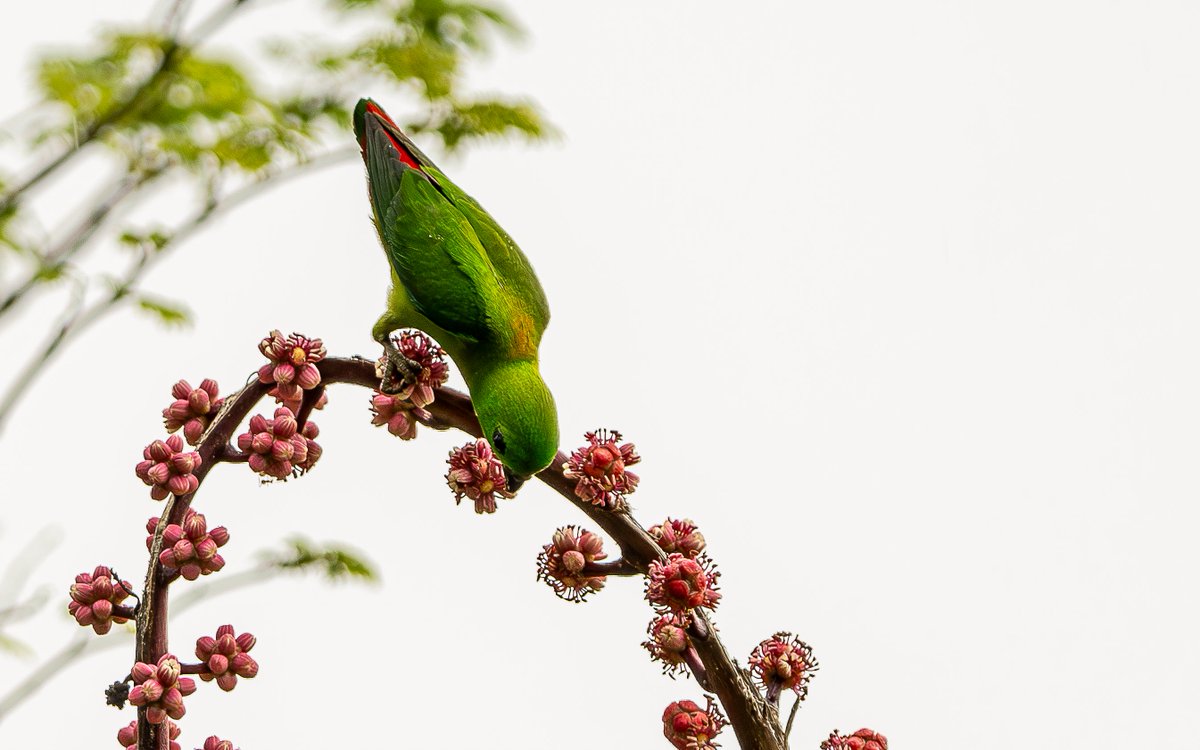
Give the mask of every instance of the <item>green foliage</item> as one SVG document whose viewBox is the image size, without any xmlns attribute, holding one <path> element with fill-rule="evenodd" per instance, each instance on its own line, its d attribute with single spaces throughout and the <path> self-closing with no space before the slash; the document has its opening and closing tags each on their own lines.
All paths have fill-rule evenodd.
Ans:
<svg viewBox="0 0 1200 750">
<path fill-rule="evenodd" d="M 436 135 L 449 152 L 483 139 L 511 137 L 537 141 L 552 132 L 535 105 L 521 98 L 474 96 L 464 83 L 463 69 L 486 56 L 498 40 L 517 40 L 521 33 L 513 18 L 484 3 L 454 0 L 303 0 L 323 7 L 327 19 L 309 39 L 261 39 L 262 50 L 243 44 L 235 54 L 221 51 L 222 26 L 254 3 L 180 3 L 177 36 L 167 35 L 155 20 L 105 29 L 87 47 L 43 56 L 36 65 L 34 78 L 41 101 L 20 117 L 28 126 L 16 136 L 30 146 L 28 163 L 0 169 L 19 177 L 0 187 L 0 247 L 16 251 L 0 255 L 0 324 L 21 302 L 65 275 L 75 282 L 68 308 L 96 298 L 91 289 L 106 283 L 112 292 L 71 318 L 91 321 L 116 304 L 132 304 L 170 326 L 191 321 L 184 306 L 142 293 L 138 287 L 147 268 L 185 243 L 177 242 L 249 195 L 273 187 L 306 163 L 327 155 L 352 159 L 351 108 L 366 95 L 385 103 L 401 125 L 426 135 L 421 145 L 436 152 L 429 142 Z M 72 172 L 65 202 L 47 209 L 44 219 L 23 201 L 31 185 L 63 178 L 59 168 L 84 151 L 103 151 L 114 172 L 135 178 L 136 190 L 97 178 L 108 171 Z M 189 188 L 194 208 L 172 225 L 150 229 L 113 218 L 138 214 L 130 210 L 165 184 Z M 89 252 L 94 245 L 136 250 L 114 258 L 128 272 L 111 282 L 113 253 Z M 81 328 L 57 334 L 53 348 L 65 346 Z M 16 398 L 0 393 L 0 424 Z M 258 13 L 290 12 L 277 4 L 264 4 Z M 18 394 L 28 385 L 28 378 L 14 385 Z"/>
<path fill-rule="evenodd" d="M 24 642 L 0 632 L 0 652 L 6 652 L 15 656 L 27 657 L 33 655 L 33 650 Z"/>
<path fill-rule="evenodd" d="M 465 140 L 508 135 L 518 131 L 531 139 L 538 139 L 554 133 L 542 120 L 533 104 L 527 101 L 508 102 L 500 100 L 485 100 L 469 103 L 455 102 L 452 108 L 432 127 L 442 138 L 448 149 L 455 149 Z"/>
<path fill-rule="evenodd" d="M 136 302 L 140 310 L 147 313 L 169 327 L 180 327 L 190 325 L 192 321 L 191 313 L 180 303 L 148 295 L 142 294 L 136 296 Z"/>
<path fill-rule="evenodd" d="M 283 570 L 316 568 L 323 571 L 330 580 L 358 579 L 368 581 L 377 581 L 377 574 L 369 563 L 347 549 L 331 545 L 322 547 L 302 538 L 296 537 L 288 540 L 290 547 L 287 555 L 268 554 L 266 558 L 268 563 Z"/>
</svg>

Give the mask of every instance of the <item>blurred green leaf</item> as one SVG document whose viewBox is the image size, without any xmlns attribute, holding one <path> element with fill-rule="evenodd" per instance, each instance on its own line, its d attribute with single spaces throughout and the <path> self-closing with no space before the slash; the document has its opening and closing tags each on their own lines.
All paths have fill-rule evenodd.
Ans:
<svg viewBox="0 0 1200 750">
<path fill-rule="evenodd" d="M 136 299 L 139 308 L 157 318 L 167 326 L 174 327 L 190 325 L 192 321 L 191 313 L 180 303 L 140 294 Z"/>
<path fill-rule="evenodd" d="M 287 541 L 291 548 L 286 556 L 277 556 L 268 553 L 267 559 L 270 563 L 282 569 L 304 569 L 315 567 L 322 570 L 330 580 L 357 579 L 372 581 L 377 580 L 377 574 L 369 563 L 347 549 L 332 545 L 322 547 L 300 537 L 295 537 Z"/>
<path fill-rule="evenodd" d="M 547 126 L 535 105 L 528 101 L 516 101 L 510 102 L 496 99 L 464 103 L 456 102 L 439 120 L 424 127 L 440 134 L 448 150 L 459 148 L 466 141 L 483 138 L 514 135 L 520 135 L 530 140 L 537 140 L 553 133 L 552 129 Z"/>
<path fill-rule="evenodd" d="M 0 652 L 7 652 L 17 656 L 30 656 L 35 652 L 25 643 L 0 632 Z"/>
</svg>

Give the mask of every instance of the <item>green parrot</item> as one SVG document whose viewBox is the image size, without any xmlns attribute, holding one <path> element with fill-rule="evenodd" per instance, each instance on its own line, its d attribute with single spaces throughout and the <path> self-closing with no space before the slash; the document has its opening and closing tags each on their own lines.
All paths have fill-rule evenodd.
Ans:
<svg viewBox="0 0 1200 750">
<path fill-rule="evenodd" d="M 483 433 L 504 465 L 510 491 L 550 464 L 558 449 L 557 409 L 538 368 L 538 346 L 549 319 L 549 308 L 541 286 L 529 262 L 511 238 L 479 204 L 446 177 L 372 100 L 362 99 L 355 108 L 353 122 L 366 167 L 375 224 L 391 267 L 392 282 L 387 309 L 375 324 L 371 335 L 385 347 L 389 360 L 403 375 L 412 376 L 412 365 L 390 341 L 391 331 L 408 326 L 432 335 L 455 362 L 466 381 Z"/>
</svg>

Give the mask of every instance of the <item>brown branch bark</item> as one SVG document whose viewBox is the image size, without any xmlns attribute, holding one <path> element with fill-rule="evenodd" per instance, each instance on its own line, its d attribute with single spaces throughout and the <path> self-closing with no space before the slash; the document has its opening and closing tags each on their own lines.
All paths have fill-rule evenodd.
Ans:
<svg viewBox="0 0 1200 750">
<path fill-rule="evenodd" d="M 717 695 L 743 750 L 785 750 L 786 740 L 778 718 L 725 649 L 706 613 L 698 609 L 693 614 L 699 627 L 693 628 L 692 643 L 704 671 L 697 671 L 698 681 Z M 165 581 L 166 572 L 157 559 L 162 547 L 162 535 L 167 524 L 181 522 L 196 493 L 171 499 L 160 520 L 152 543 L 143 601 L 137 624 L 137 660 L 152 663 L 167 651 L 168 586 Z M 562 474 L 567 457 L 560 451 L 552 465 L 538 475 L 541 480 L 561 494 L 613 538 L 622 552 L 622 563 L 644 573 L 652 561 L 667 557 L 646 531 L 628 514 L 607 511 L 575 497 L 574 482 Z M 197 447 L 203 461 L 195 473 L 200 482 L 221 459 L 236 429 L 272 386 L 255 380 L 228 398 Z M 445 387 L 437 391 L 437 399 L 426 408 L 432 416 L 423 423 L 437 429 L 455 428 L 479 438 L 481 431 L 468 395 Z M 361 358 L 329 358 L 319 364 L 324 386 L 346 383 L 374 389 L 378 384 L 373 361 Z M 139 750 L 166 750 L 167 736 L 145 720 L 144 710 L 139 710 Z"/>
</svg>

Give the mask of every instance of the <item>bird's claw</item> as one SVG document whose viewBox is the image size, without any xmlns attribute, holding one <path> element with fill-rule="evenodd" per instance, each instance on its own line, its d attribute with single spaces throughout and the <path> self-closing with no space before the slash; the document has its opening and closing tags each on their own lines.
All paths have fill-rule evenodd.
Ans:
<svg viewBox="0 0 1200 750">
<path fill-rule="evenodd" d="M 376 373 L 381 379 L 380 389 L 381 393 L 392 394 L 399 393 L 409 386 L 414 385 L 418 382 L 422 371 L 420 363 L 405 356 L 395 345 L 390 338 L 381 342 L 385 352 L 384 362 L 376 368 Z"/>
</svg>

